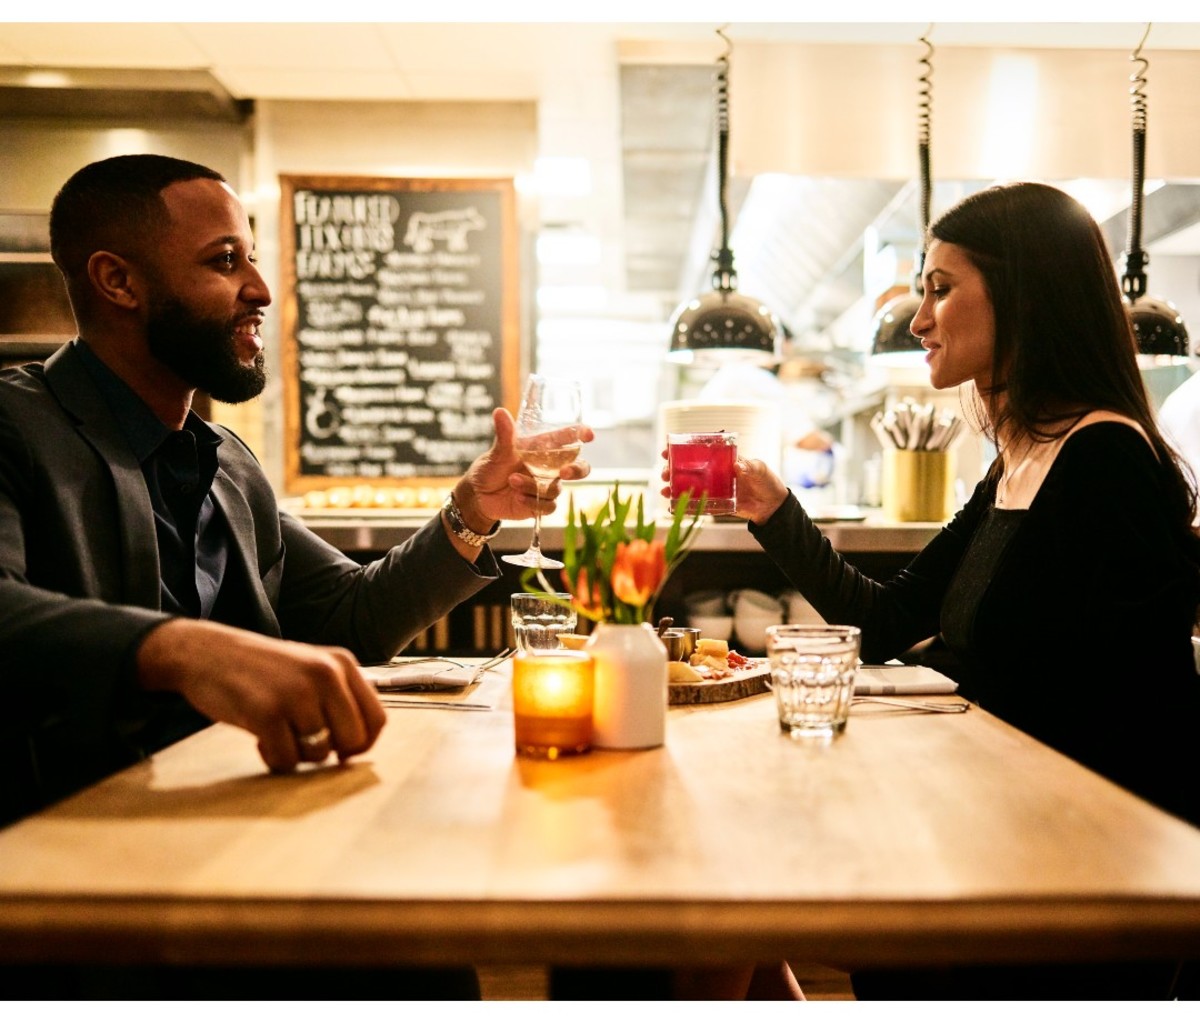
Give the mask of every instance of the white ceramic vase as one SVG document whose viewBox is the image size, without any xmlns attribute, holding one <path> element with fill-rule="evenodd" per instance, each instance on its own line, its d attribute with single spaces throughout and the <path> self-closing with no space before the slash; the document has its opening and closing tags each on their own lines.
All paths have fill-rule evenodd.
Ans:
<svg viewBox="0 0 1200 1022">
<path fill-rule="evenodd" d="M 593 658 L 595 666 L 593 746 L 614 749 L 637 749 L 657 747 L 664 743 L 668 690 L 667 650 L 649 623 L 635 625 L 600 623 L 585 646 Z"/>
</svg>

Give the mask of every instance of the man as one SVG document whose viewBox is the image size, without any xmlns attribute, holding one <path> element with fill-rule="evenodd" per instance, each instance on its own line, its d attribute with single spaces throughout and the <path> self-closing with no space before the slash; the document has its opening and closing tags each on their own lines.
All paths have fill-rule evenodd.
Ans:
<svg viewBox="0 0 1200 1022">
<path fill-rule="evenodd" d="M 456 484 L 448 505 L 410 540 L 368 566 L 359 566 L 281 510 L 258 462 L 232 431 L 203 422 L 190 408 L 197 389 L 227 403 L 251 399 L 265 386 L 260 326 L 272 296 L 254 264 L 254 244 L 246 212 L 221 176 L 208 168 L 163 156 L 133 155 L 103 160 L 81 169 L 60 189 L 51 212 L 51 252 L 65 279 L 80 335 L 44 363 L 0 372 L 0 671 L 5 699 L 0 822 L 43 805 L 214 721 L 230 722 L 255 734 L 264 763 L 274 772 L 370 749 L 386 720 L 357 663 L 384 660 L 500 572 L 484 540 L 501 519 L 529 518 L 538 504 L 536 484 L 513 451 L 513 417 L 494 410 L 495 441 Z M 580 461 L 564 470 L 565 478 L 583 478 L 589 466 Z M 557 481 L 541 508 L 552 510 Z"/>
</svg>

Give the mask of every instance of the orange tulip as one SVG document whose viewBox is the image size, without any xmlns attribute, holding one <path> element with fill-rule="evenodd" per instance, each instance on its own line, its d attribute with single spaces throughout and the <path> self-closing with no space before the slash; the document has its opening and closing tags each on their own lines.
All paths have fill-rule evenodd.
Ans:
<svg viewBox="0 0 1200 1022">
<path fill-rule="evenodd" d="M 612 590 L 615 596 L 624 603 L 638 607 L 642 606 L 655 594 L 666 576 L 666 560 L 664 543 L 659 540 L 647 541 L 640 538 L 618 546 L 611 577 Z"/>
</svg>

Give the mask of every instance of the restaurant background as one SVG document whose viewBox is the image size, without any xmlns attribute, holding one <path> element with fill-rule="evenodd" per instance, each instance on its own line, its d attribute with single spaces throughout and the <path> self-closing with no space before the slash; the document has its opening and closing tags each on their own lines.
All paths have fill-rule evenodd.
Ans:
<svg viewBox="0 0 1200 1022">
<path fill-rule="evenodd" d="M 237 189 L 255 222 L 262 270 L 276 297 L 263 330 L 272 381 L 260 400 L 210 411 L 249 441 L 282 491 L 288 450 L 283 409 L 281 175 L 514 178 L 518 190 L 520 366 L 585 378 L 595 481 L 646 481 L 657 475 L 664 403 L 718 395 L 779 406 L 779 460 L 792 482 L 828 469 L 831 482 L 804 499 L 873 507 L 880 450 L 867 423 L 873 410 L 907 396 L 957 409 L 958 396 L 928 391 L 924 368 L 880 368 L 867 357 L 875 309 L 909 287 L 919 230 L 915 133 L 920 24 L 731 24 L 731 213 L 741 291 L 769 303 L 791 333 L 780 371 L 680 367 L 665 360 L 672 310 L 709 287 L 716 221 L 713 99 L 718 22 L 668 25 L 290 24 L 0 24 L 0 363 L 45 355 L 74 332 L 47 249 L 46 216 L 56 189 L 85 162 L 124 152 L 159 151 L 217 167 Z M 62 814 L 10 834 L 4 850 L 8 944 L 36 957 L 82 926 L 103 954 L 136 954 L 156 927 L 167 956 L 288 953 L 306 945 L 318 961 L 381 948 L 401 956 L 414 940 L 409 905 L 439 891 L 428 914 L 451 922 L 433 948 L 514 962 L 571 949 L 624 963 L 679 948 L 779 948 L 770 930 L 794 929 L 799 962 L 865 943 L 869 953 L 915 960 L 932 945 L 960 960 L 1010 946 L 1020 954 L 1101 953 L 1194 929 L 1195 835 L 974 710 L 957 733 L 916 714 L 834 760 L 807 763 L 789 788 L 747 701 L 723 715 L 678 713 L 670 758 L 611 761 L 565 790 L 561 774 L 510 770 L 482 738 L 500 715 L 446 713 L 444 722 L 397 713 L 371 767 L 261 785 L 257 761 L 212 745 L 182 747 Z M 1119 260 L 1129 204 L 1129 54 L 1146 26 L 1130 23 L 934 25 L 933 215 L 994 180 L 1030 177 L 1058 181 L 1090 204 Z M 1200 24 L 1158 23 L 1150 35 L 1147 225 L 1150 293 L 1174 300 L 1197 339 L 1200 311 Z M 722 589 L 776 593 L 784 581 L 742 526 L 714 525 L 659 604 L 676 614 L 684 594 L 721 605 Z M 418 650 L 493 654 L 504 644 L 511 574 L 419 639 Z M 826 532 L 851 561 L 882 578 L 925 542 L 934 522 L 894 530 L 833 522 Z M 327 533 L 364 560 L 404 533 L 375 519 Z M 807 996 L 850 996 L 842 973 L 802 974 Z M 968 439 L 960 444 L 961 492 L 979 475 L 989 451 Z M 815 427 L 837 441 L 833 462 L 789 444 Z M 1158 366 L 1144 370 L 1159 401 L 1193 366 Z M 211 891 L 251 899 L 221 933 Z M 330 941 L 330 909 L 371 926 Z M 542 970 L 522 969 L 523 999 L 545 994 Z M 914 898 L 908 932 L 895 930 L 897 891 Z M 561 899 L 582 889 L 607 901 L 596 913 Z M 300 904 L 264 912 L 264 899 L 301 889 Z M 895 768 L 918 744 L 929 753 L 913 772 Z M 520 522 L 499 538 L 521 550 L 529 530 Z M 613 896 L 643 920 L 636 941 Z M 512 910 L 513 891 L 553 920 Z M 141 889 L 165 912 L 127 905 Z M 790 621 L 812 609 L 788 593 Z M 647 892 L 671 897 L 661 919 Z M 759 773 L 733 786 L 747 763 Z"/>
<path fill-rule="evenodd" d="M 778 404 L 781 426 L 778 466 L 797 485 L 811 466 L 793 442 L 817 428 L 837 442 L 821 501 L 870 504 L 878 445 L 866 425 L 873 410 L 907 395 L 957 409 L 958 396 L 928 391 L 923 369 L 883 369 L 868 359 L 872 317 L 884 300 L 909 287 L 918 237 L 916 130 L 921 24 L 731 24 L 729 202 L 740 291 L 766 301 L 789 330 L 784 362 L 775 374 L 672 365 L 665 360 L 671 313 L 681 301 L 708 290 L 717 220 L 712 76 L 723 45 L 712 24 L 424 24 L 44 24 L 5 24 L 0 34 L 0 330 L 5 358 L 44 353 L 73 332 L 64 308 L 48 297 L 56 280 L 45 250 L 45 217 L 56 188 L 84 162 L 121 152 L 158 151 L 212 165 L 227 175 L 254 219 L 261 268 L 276 297 L 264 329 L 271 383 L 257 402 L 211 412 L 246 438 L 283 491 L 279 176 L 297 174 L 513 178 L 518 192 L 520 368 L 583 377 L 588 418 L 600 432 L 590 452 L 596 482 L 650 483 L 658 474 L 663 402 L 716 397 Z M 933 27 L 932 215 L 996 179 L 1033 178 L 1058 182 L 1086 202 L 1104 226 L 1116 261 L 1124 247 L 1129 199 L 1129 57 L 1146 24 L 938 24 Z M 1146 228 L 1149 292 L 1173 300 L 1194 332 L 1200 313 L 1200 24 L 1163 23 L 1149 35 Z M 970 438 L 959 445 L 960 490 L 975 483 L 990 452 Z M 1157 401 L 1191 372 L 1190 364 L 1145 370 Z"/>
</svg>

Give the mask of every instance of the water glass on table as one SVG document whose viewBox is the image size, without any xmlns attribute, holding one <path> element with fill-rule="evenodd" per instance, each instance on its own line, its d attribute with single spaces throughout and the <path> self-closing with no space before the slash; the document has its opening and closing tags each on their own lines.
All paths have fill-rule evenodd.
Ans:
<svg viewBox="0 0 1200 1022">
<path fill-rule="evenodd" d="M 571 605 L 569 593 L 546 594 L 530 593 L 516 593 L 511 596 L 511 621 L 517 648 L 522 651 L 533 652 L 559 649 L 558 635 L 574 633 L 577 623 L 577 614 Z"/>
<path fill-rule="evenodd" d="M 767 649 L 770 665 L 770 685 L 774 691 L 781 730 L 795 738 L 831 739 L 844 732 L 852 700 L 861 640 L 860 629 L 854 626 L 828 625 L 778 625 L 767 628 Z"/>
</svg>

